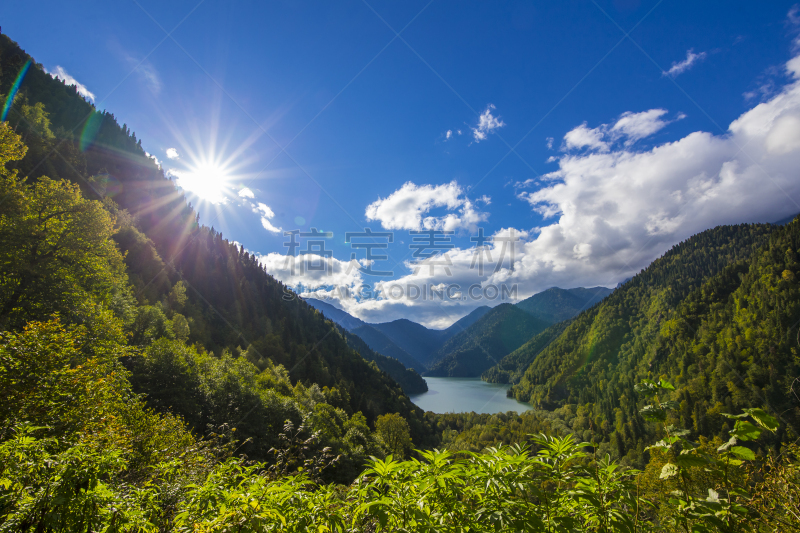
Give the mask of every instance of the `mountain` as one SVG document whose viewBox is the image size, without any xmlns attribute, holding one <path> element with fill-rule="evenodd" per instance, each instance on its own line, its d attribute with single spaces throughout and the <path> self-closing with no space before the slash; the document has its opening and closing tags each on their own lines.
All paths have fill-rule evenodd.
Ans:
<svg viewBox="0 0 800 533">
<path fill-rule="evenodd" d="M 423 368 L 427 368 L 431 361 L 431 357 L 442 343 L 445 330 L 433 330 L 407 319 L 399 319 L 391 322 L 372 324 L 372 327 L 379 331 L 396 345 L 422 364 Z"/>
<path fill-rule="evenodd" d="M 465 330 L 486 314 L 491 311 L 492 308 L 488 306 L 480 306 L 472 311 L 468 314 L 460 319 L 444 330 L 442 331 L 441 338 L 445 341 Z"/>
<path fill-rule="evenodd" d="M 406 395 L 420 394 L 428 391 L 428 387 L 426 382 L 414 368 L 413 366 L 408 366 L 403 362 L 396 358 L 387 356 L 382 353 L 372 349 L 368 342 L 355 332 L 347 332 L 344 328 L 340 326 L 342 334 L 351 348 L 356 351 L 364 358 L 370 361 L 374 361 L 379 369 L 387 374 L 400 385 Z"/>
<path fill-rule="evenodd" d="M 468 329 L 491 309 L 487 306 L 480 306 L 447 328 L 442 330 L 431 329 L 406 319 L 401 319 L 385 323 L 372 324 L 373 327 L 382 333 L 395 344 L 421 363 L 423 369 L 427 367 L 437 359 L 437 352 L 445 342 L 454 336 Z"/>
<path fill-rule="evenodd" d="M 552 324 L 571 318 L 600 301 L 614 291 L 605 287 L 562 289 L 557 287 L 553 287 L 517 303 L 517 307 L 538 318 L 548 321 Z"/>
<path fill-rule="evenodd" d="M 363 339 L 372 349 L 389 357 L 396 359 L 409 369 L 415 369 L 424 370 L 425 366 L 397 345 L 390 339 L 380 331 L 369 324 L 364 325 L 352 331 L 351 333 Z"/>
<path fill-rule="evenodd" d="M 419 394 L 428 391 L 427 384 L 414 368 L 423 368 L 421 364 L 393 343 L 381 333 L 366 323 L 344 311 L 339 309 L 328 303 L 321 300 L 310 298 L 304 298 L 305 302 L 319 311 L 326 317 L 341 327 L 341 332 L 350 347 L 359 352 L 361 356 L 370 361 L 374 361 L 380 370 L 385 372 L 400 385 L 406 394 Z"/>
<path fill-rule="evenodd" d="M 626 361 L 625 365 L 647 361 L 646 367 L 661 354 L 649 351 L 662 343 L 660 331 L 662 322 L 667 321 L 685 299 L 732 265 L 745 261 L 767 240 L 775 225 L 755 225 L 722 226 L 696 235 L 674 247 L 617 290 L 599 305 L 585 311 L 575 318 L 562 335 L 543 350 L 526 370 L 519 384 L 513 386 L 513 393 L 517 399 L 548 406 L 562 402 L 578 403 L 581 396 L 592 397 L 586 392 L 594 389 L 601 375 L 616 381 L 630 379 L 620 374 L 620 363 Z M 716 295 L 723 302 L 730 293 Z"/>
<path fill-rule="evenodd" d="M 610 294 L 614 290 L 603 287 L 564 289 L 553 287 L 515 304 L 502 304 L 486 312 L 481 318 L 447 341 L 433 354 L 427 376 L 477 377 L 499 363 L 505 357 L 554 324 L 571 318 L 583 310 L 592 306 Z M 502 368 L 486 375 L 492 380 L 509 380 L 511 374 L 518 374 L 522 371 L 515 365 L 530 363 L 527 355 L 507 360 Z"/>
<path fill-rule="evenodd" d="M 344 311 L 339 309 L 332 305 L 322 300 L 311 298 L 302 299 L 309 305 L 320 311 L 329 319 L 351 332 L 357 328 L 367 325 L 366 323 Z"/>
<path fill-rule="evenodd" d="M 798 216 L 800 216 L 800 214 L 796 214 L 798 215 L 794 215 L 787 217 L 786 217 L 777 221 L 773 222 L 773 225 L 779 226 L 781 225 L 785 225 L 791 222 Z"/>
<path fill-rule="evenodd" d="M 425 366 L 401 348 L 380 331 L 371 325 L 328 303 L 317 299 L 305 298 L 306 302 L 320 311 L 328 318 L 362 340 L 374 351 L 397 360 L 408 369 L 415 369 L 424 370 Z"/>
<path fill-rule="evenodd" d="M 500 359 L 520 346 L 533 336 L 547 328 L 552 323 L 530 315 L 516 306 L 509 303 L 499 305 L 487 312 L 469 327 L 447 340 L 437 352 L 436 361 L 425 374 L 426 376 L 445 377 L 473 377 L 479 375 L 488 368 L 498 363 Z"/>
<path fill-rule="evenodd" d="M 722 413 L 737 413 L 748 407 L 759 407 L 781 416 L 781 428 L 763 446 L 775 446 L 787 438 L 786 430 L 800 423 L 800 401 L 790 392 L 799 373 L 797 325 L 800 321 L 800 287 L 797 282 L 800 271 L 800 219 L 783 226 L 759 224 L 716 227 L 681 242 L 599 304 L 575 317 L 561 335 L 539 352 L 509 393 L 521 401 L 529 401 L 543 408 L 571 404 L 587 421 L 572 427 L 583 432 L 593 426 L 596 438 L 612 442 L 620 456 L 641 461 L 647 428 L 637 409 L 635 385 L 640 379 L 663 377 L 673 383 L 676 390 L 668 396 L 679 407 L 672 424 L 690 430 L 690 436 L 725 437 L 731 425 Z"/>
<path fill-rule="evenodd" d="M 482 373 L 480 378 L 490 383 L 514 384 L 519 382 L 522 375 L 539 353 L 562 334 L 566 327 L 571 323 L 571 319 L 567 319 L 551 326 L 535 335 L 522 345 L 504 357 L 496 364 Z"/>
<path fill-rule="evenodd" d="M 466 330 L 492 309 L 486 305 L 475 309 L 444 330 L 433 330 L 407 319 L 402 319 L 387 323 L 369 324 L 321 300 L 308 298 L 305 302 L 323 312 L 325 316 L 365 341 L 371 349 L 386 356 L 395 358 L 409 369 L 425 370 L 428 362 L 437 359 L 436 354 L 443 344 L 456 335 Z"/>
</svg>

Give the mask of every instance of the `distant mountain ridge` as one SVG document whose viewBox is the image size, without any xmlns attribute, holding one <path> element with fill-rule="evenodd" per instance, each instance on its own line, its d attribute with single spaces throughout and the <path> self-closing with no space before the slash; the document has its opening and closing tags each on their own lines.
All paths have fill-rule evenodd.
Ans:
<svg viewBox="0 0 800 533">
<path fill-rule="evenodd" d="M 562 289 L 557 287 L 553 287 L 516 303 L 517 307 L 538 318 L 554 323 L 569 319 L 600 301 L 613 292 L 613 289 L 602 287 Z"/>
<path fill-rule="evenodd" d="M 435 377 L 476 377 L 488 368 L 496 364 L 505 356 L 523 344 L 533 335 L 547 328 L 551 323 L 530 314 L 510 303 L 504 303 L 493 308 L 472 325 L 449 339 L 436 353 L 437 360 L 424 375 Z"/>
<path fill-rule="evenodd" d="M 504 358 L 553 325 L 572 318 L 582 311 L 591 307 L 612 293 L 613 289 L 602 287 L 564 289 L 553 287 L 515 304 L 505 303 L 492 308 L 485 306 L 477 308 L 444 330 L 434 330 L 407 319 L 400 319 L 385 323 L 369 324 L 326 302 L 314 299 L 305 299 L 308 303 L 349 332 L 359 337 L 376 353 L 399 360 L 406 368 L 414 369 L 432 377 L 477 377 L 496 365 Z M 507 380 L 510 372 L 518 378 L 519 372 L 506 368 L 511 363 L 506 361 L 501 380 Z M 530 363 L 529 356 L 514 360 Z"/>
<path fill-rule="evenodd" d="M 553 287 L 513 305 L 508 303 L 497 306 L 464 331 L 443 344 L 435 355 L 435 360 L 424 376 L 477 377 L 492 367 L 499 364 L 502 359 L 553 325 L 572 318 L 585 309 L 590 308 L 614 291 L 605 287 L 563 289 Z"/>
<path fill-rule="evenodd" d="M 390 322 L 374 324 L 369 324 L 326 302 L 318 299 L 306 298 L 305 302 L 322 312 L 325 316 L 351 333 L 358 336 L 373 350 L 385 356 L 394 358 L 401 362 L 406 368 L 424 371 L 438 350 L 447 340 L 468 328 L 492 309 L 487 306 L 480 306 L 444 330 L 434 330 L 407 319 L 400 319 Z"/>
</svg>

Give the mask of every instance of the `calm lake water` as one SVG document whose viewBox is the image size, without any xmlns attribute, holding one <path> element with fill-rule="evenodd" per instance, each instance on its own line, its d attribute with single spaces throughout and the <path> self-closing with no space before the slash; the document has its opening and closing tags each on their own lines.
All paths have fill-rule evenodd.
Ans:
<svg viewBox="0 0 800 533">
<path fill-rule="evenodd" d="M 439 413 L 463 412 L 492 413 L 512 411 L 523 412 L 533 408 L 529 405 L 506 397 L 506 391 L 509 386 L 487 383 L 478 378 L 425 377 L 429 390 L 424 393 L 410 396 L 411 401 L 424 410 Z"/>
</svg>

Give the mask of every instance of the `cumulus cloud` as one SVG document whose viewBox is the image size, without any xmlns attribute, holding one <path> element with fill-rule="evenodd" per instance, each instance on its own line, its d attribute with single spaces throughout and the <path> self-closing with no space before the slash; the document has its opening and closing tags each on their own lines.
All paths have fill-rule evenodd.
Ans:
<svg viewBox="0 0 800 533">
<path fill-rule="evenodd" d="M 662 118 L 667 114 L 667 110 L 661 109 L 653 109 L 641 112 L 626 112 L 619 116 L 613 125 L 603 124 L 595 128 L 589 128 L 585 122 L 568 132 L 564 137 L 563 151 L 585 148 L 589 150 L 604 152 L 609 151 L 614 143 L 622 140 L 626 145 L 630 145 L 659 131 L 672 122 L 685 118 L 684 113 L 679 113 L 674 120 L 666 120 Z M 548 162 L 556 161 L 552 157 Z"/>
<path fill-rule="evenodd" d="M 329 299 L 333 298 L 345 300 L 348 294 L 355 294 L 361 291 L 363 284 L 360 268 L 361 264 L 356 260 L 342 261 L 330 256 L 301 253 L 295 256 L 291 256 L 274 253 L 270 253 L 266 255 L 257 256 L 259 261 L 271 275 L 288 286 L 293 288 L 306 297 L 315 297 L 321 299 Z"/>
<path fill-rule="evenodd" d="M 593 149 L 604 151 L 608 150 L 608 144 L 603 141 L 604 132 L 599 128 L 588 128 L 586 121 L 584 123 L 570 131 L 564 136 L 565 146 L 566 149 L 578 149 L 586 147 Z"/>
<path fill-rule="evenodd" d="M 478 223 L 488 220 L 488 213 L 478 211 L 459 185 L 454 181 L 447 184 L 434 186 L 430 185 L 417 185 L 409 181 L 386 198 L 380 198 L 366 208 L 365 217 L 370 221 L 379 221 L 384 229 L 409 230 L 433 229 L 451 231 L 460 229 L 475 230 Z M 449 212 L 442 216 L 426 216 L 434 208 L 444 208 Z"/>
<path fill-rule="evenodd" d="M 495 108 L 494 104 L 489 104 L 484 112 L 480 115 L 477 127 L 472 128 L 473 136 L 475 142 L 479 142 L 487 139 L 489 134 L 495 130 L 506 125 L 502 120 L 497 117 L 493 116 L 492 112 Z"/>
<path fill-rule="evenodd" d="M 68 74 L 64 68 L 60 66 L 56 66 L 52 71 L 44 70 L 54 78 L 62 80 L 66 85 L 75 86 L 78 93 L 94 102 L 95 100 L 95 94 L 88 90 L 86 86 L 76 80 L 75 78 Z"/>
<path fill-rule="evenodd" d="M 445 140 L 449 140 L 453 135 L 453 131 L 451 130 L 447 130 L 447 131 L 445 134 Z"/>
<path fill-rule="evenodd" d="M 649 136 L 665 127 L 669 122 L 661 118 L 668 113 L 666 109 L 652 109 L 650 110 L 638 113 L 627 112 L 623 114 L 611 129 L 612 133 L 617 133 L 626 137 L 630 143 Z M 684 115 L 680 114 L 677 119 L 684 119 Z"/>
<path fill-rule="evenodd" d="M 166 154 L 167 158 L 172 159 L 177 159 L 180 157 L 178 152 L 176 148 L 169 148 L 166 150 Z"/>
<path fill-rule="evenodd" d="M 255 197 L 253 191 L 247 187 L 243 187 L 239 192 L 238 195 L 243 198 L 248 198 L 252 199 Z"/>
<path fill-rule="evenodd" d="M 685 60 L 678 62 L 674 62 L 669 70 L 662 73 L 663 76 L 669 76 L 674 78 L 693 67 L 697 63 L 705 59 L 707 55 L 706 51 L 695 54 L 691 48 L 688 52 Z"/>
<path fill-rule="evenodd" d="M 258 214 L 260 214 L 262 226 L 268 231 L 272 233 L 282 233 L 282 229 L 273 225 L 271 221 L 275 216 L 275 214 L 270 207 L 263 203 L 257 202 L 253 207 L 253 211 Z M 244 196 L 241 193 L 240 191 L 240 196 Z M 246 191 L 250 189 L 242 189 Z"/>
<path fill-rule="evenodd" d="M 372 285 L 365 282 L 358 266 L 366 266 L 364 261 L 342 261 L 332 257 L 304 254 L 293 257 L 272 253 L 259 258 L 268 272 L 303 296 L 322 299 L 369 323 L 389 321 L 401 318 L 409 318 L 428 327 L 445 328 L 478 306 L 500 304 L 502 296 L 489 289 L 484 299 L 482 283 L 498 267 L 507 270 L 513 268 L 514 255 L 529 234 L 511 229 L 503 229 L 494 234 L 500 241 L 487 243 L 483 252 L 484 267 L 475 264 L 475 249 L 455 248 L 446 253 L 451 275 L 446 275 L 442 257 L 405 262 L 404 266 L 413 272 L 391 280 L 381 280 Z M 477 298 L 469 298 L 470 287 Z M 507 294 L 501 301 L 510 301 Z M 317 268 L 312 270 L 307 267 L 312 264 Z"/>
</svg>

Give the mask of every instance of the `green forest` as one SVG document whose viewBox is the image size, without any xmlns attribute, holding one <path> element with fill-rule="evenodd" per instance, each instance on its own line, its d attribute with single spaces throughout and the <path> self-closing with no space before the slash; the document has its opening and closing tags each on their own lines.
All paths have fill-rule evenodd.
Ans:
<svg viewBox="0 0 800 533">
<path fill-rule="evenodd" d="M 761 224 L 714 227 L 679 244 L 599 303 L 553 326 L 505 308 L 485 315 L 485 338 L 451 337 L 465 353 L 480 342 L 505 343 L 497 355 L 513 350 L 483 374 L 486 380 L 513 384 L 509 394 L 538 408 L 523 414 L 423 413 L 406 395 L 426 388 L 420 375 L 330 321 L 268 274 L 253 255 L 200 222 L 196 211 L 143 149 L 135 134 L 47 73 L 9 38 L 0 34 L 0 94 L 10 98 L 7 120 L 0 124 L 0 508 L 0 531 L 60 532 L 273 531 L 402 531 L 685 532 L 800 531 L 800 383 L 800 279 L 800 219 L 783 226 Z M 508 338 L 499 337 L 491 324 L 507 315 L 517 326 Z"/>
</svg>

